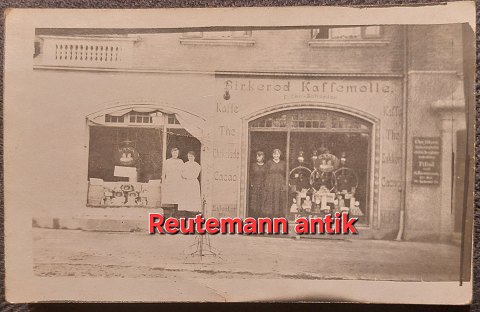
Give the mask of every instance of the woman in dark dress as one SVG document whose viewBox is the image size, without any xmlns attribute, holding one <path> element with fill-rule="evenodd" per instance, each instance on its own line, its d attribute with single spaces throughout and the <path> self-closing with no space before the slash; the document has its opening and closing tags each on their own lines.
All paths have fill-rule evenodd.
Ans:
<svg viewBox="0 0 480 312">
<path fill-rule="evenodd" d="M 264 163 L 264 152 L 258 151 L 256 154 L 256 162 L 251 165 L 250 188 L 250 197 L 249 206 L 250 216 L 255 218 L 262 217 L 262 210 L 264 209 L 265 197 L 265 189 L 266 166 Z"/>
<path fill-rule="evenodd" d="M 269 214 L 273 217 L 284 217 L 285 204 L 286 200 L 286 189 L 285 184 L 286 164 L 284 160 L 280 160 L 281 152 L 278 148 L 273 151 L 273 159 L 266 162 L 266 167 L 267 171 L 265 183 L 265 212 Z"/>
</svg>

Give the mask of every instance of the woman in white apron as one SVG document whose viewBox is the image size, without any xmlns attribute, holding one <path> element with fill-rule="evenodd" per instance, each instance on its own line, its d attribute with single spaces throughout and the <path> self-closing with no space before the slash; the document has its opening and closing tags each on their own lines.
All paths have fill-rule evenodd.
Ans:
<svg viewBox="0 0 480 312">
<path fill-rule="evenodd" d="M 195 153 L 192 151 L 188 151 L 188 161 L 184 163 L 182 167 L 183 189 L 183 195 L 179 206 L 179 210 L 189 211 L 196 212 L 202 212 L 201 201 L 200 188 L 200 184 L 198 178 L 201 170 L 201 166 L 195 161 Z"/>
<path fill-rule="evenodd" d="M 163 173 L 164 171 L 161 193 L 162 191 L 162 196 L 161 200 L 163 204 L 179 204 L 183 195 L 182 189 L 183 185 L 182 172 L 182 168 L 184 164 L 183 160 L 178 158 L 179 154 L 179 149 L 174 147 L 171 151 L 172 157 L 166 160 L 164 164 Z"/>
</svg>

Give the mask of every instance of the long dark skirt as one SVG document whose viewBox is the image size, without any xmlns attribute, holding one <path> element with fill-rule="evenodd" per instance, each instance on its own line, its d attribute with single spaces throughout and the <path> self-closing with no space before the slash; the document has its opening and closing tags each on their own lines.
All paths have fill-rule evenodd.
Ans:
<svg viewBox="0 0 480 312">
<path fill-rule="evenodd" d="M 267 174 L 265 185 L 265 207 L 264 211 L 268 216 L 273 217 L 284 217 L 285 205 L 286 201 L 285 178 L 283 174 L 273 173 L 275 174 Z"/>
</svg>

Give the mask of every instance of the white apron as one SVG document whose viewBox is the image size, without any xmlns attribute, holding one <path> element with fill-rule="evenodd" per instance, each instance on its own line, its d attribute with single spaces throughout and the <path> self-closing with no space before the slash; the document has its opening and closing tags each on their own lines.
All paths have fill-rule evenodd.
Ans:
<svg viewBox="0 0 480 312">
<path fill-rule="evenodd" d="M 170 158 L 165 161 L 164 166 L 165 177 L 162 183 L 161 194 L 161 198 L 162 204 L 178 204 L 181 200 L 182 195 L 183 197 L 182 186 L 183 188 L 182 170 L 183 164 L 184 166 L 183 160 L 179 159 Z"/>
<path fill-rule="evenodd" d="M 183 188 L 182 192 L 183 194 L 182 198 L 179 204 L 179 210 L 191 211 L 196 212 L 202 212 L 201 201 L 200 188 L 200 184 L 198 178 L 201 170 L 201 166 L 197 162 L 193 161 L 188 161 L 184 163 L 182 168 Z"/>
</svg>

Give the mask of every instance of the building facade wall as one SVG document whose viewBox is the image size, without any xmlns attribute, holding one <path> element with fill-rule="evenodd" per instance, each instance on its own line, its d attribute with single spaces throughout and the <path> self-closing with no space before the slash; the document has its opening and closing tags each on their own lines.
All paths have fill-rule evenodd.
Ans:
<svg viewBox="0 0 480 312">
<path fill-rule="evenodd" d="M 455 143 L 449 135 L 455 136 L 456 131 L 465 128 L 465 117 L 462 113 L 458 114 L 453 94 L 462 88 L 462 67 L 462 44 L 461 25 L 443 25 L 439 26 L 409 26 L 408 61 L 408 130 L 407 151 L 412 151 L 413 137 L 417 136 L 432 137 L 441 137 L 444 149 L 442 153 L 442 161 L 445 165 L 441 173 L 441 180 L 447 186 L 420 186 L 412 184 L 412 152 L 407 153 L 407 167 L 406 212 L 406 231 L 410 237 L 431 237 L 433 233 L 441 233 L 446 231 L 442 226 L 441 218 L 453 218 L 451 205 L 452 199 L 441 195 L 449 194 L 449 184 L 455 186 L 451 181 L 452 153 L 456 153 Z M 453 108 L 444 111 L 435 108 L 435 104 L 440 102 Z M 456 120 L 449 126 L 444 125 L 443 119 Z M 445 206 L 445 200 L 447 205 L 442 217 L 442 202 Z"/>
<path fill-rule="evenodd" d="M 126 68 L 81 68 L 45 66 L 41 52 L 34 62 L 36 68 L 31 75 L 32 89 L 21 109 L 15 112 L 21 120 L 36 120 L 36 132 L 24 133 L 25 145 L 19 148 L 25 153 L 38 153 L 38 163 L 62 164 L 49 167 L 36 164 L 18 169 L 18 175 L 26 177 L 25 186 L 38 201 L 38 220 L 47 215 L 53 218 L 82 217 L 95 211 L 120 219 L 131 212 L 124 209 L 86 208 L 88 153 L 88 128 L 85 116 L 110 106 L 129 103 L 140 104 L 146 102 L 177 107 L 204 117 L 206 137 L 202 146 L 202 191 L 207 202 L 207 213 L 216 216 L 247 216 L 249 148 L 249 122 L 268 113 L 306 108 L 346 113 L 366 120 L 372 124 L 369 171 L 368 203 L 369 215 L 367 226 L 374 234 L 367 237 L 392 238 L 399 229 L 402 208 L 405 210 L 405 233 L 412 238 L 444 232 L 446 214 L 441 202 L 444 185 L 418 187 L 412 184 L 412 141 L 415 136 L 434 137 L 442 136 L 442 118 L 431 103 L 444 100 L 455 91 L 462 72 L 462 53 L 461 28 L 457 25 L 439 26 L 394 26 L 382 27 L 382 41 L 369 44 L 342 42 L 332 46 L 311 44 L 311 29 L 265 30 L 252 30 L 251 45 L 221 45 L 202 42 L 183 42 L 181 33 L 131 34 L 134 39 L 131 61 Z M 57 195 L 53 198 L 39 186 L 54 187 Z M 442 172 L 442 179 L 448 179 L 449 172 Z M 406 105 L 406 134 L 403 129 Z M 404 147 L 408 158 L 404 167 Z M 443 155 L 442 162 L 449 160 Z"/>
<path fill-rule="evenodd" d="M 140 41 L 135 53 L 134 62 L 134 67 L 159 68 L 168 70 L 231 71 L 250 71 L 259 72 L 263 71 L 330 72 L 402 72 L 402 27 L 383 27 L 382 39 L 384 42 L 363 46 L 359 48 L 346 43 L 330 47 L 312 45 L 312 29 L 270 30 L 252 30 L 251 39 L 254 44 L 248 46 L 207 44 L 200 42 L 193 44 L 185 44 L 181 42 L 182 37 L 181 33 L 150 35 L 139 35 Z"/>
</svg>

